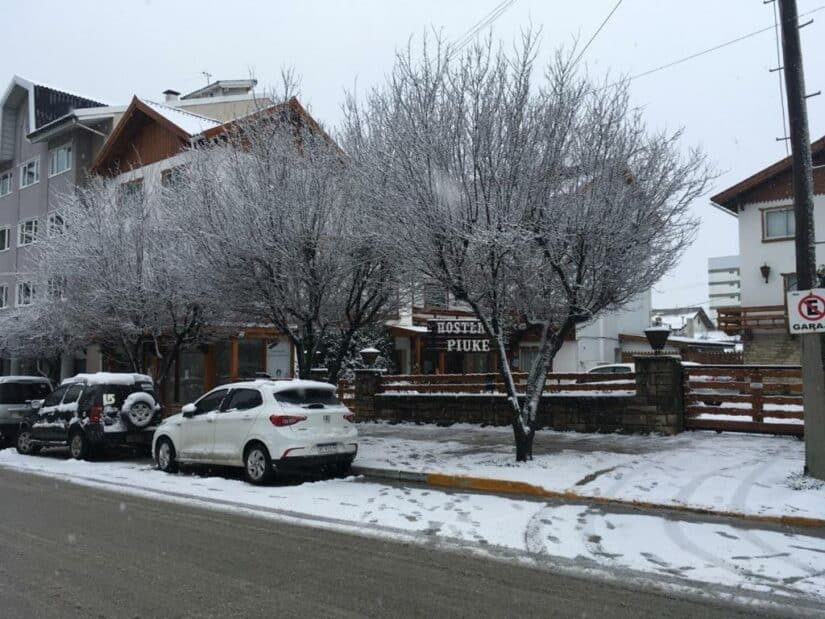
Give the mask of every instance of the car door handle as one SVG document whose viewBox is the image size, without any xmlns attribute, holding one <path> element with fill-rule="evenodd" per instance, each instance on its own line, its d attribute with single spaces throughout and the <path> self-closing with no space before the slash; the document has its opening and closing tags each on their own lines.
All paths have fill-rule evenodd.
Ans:
<svg viewBox="0 0 825 619">
<path fill-rule="evenodd" d="M 254 417 L 251 415 L 244 415 L 242 418 L 242 419 L 247 420 L 251 419 Z"/>
</svg>

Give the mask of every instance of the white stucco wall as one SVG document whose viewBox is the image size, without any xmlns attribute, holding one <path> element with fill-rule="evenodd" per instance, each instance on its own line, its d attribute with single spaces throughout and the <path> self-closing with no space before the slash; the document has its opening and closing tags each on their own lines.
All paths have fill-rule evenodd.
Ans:
<svg viewBox="0 0 825 619">
<path fill-rule="evenodd" d="M 792 205 L 792 200 L 785 199 L 776 201 L 748 204 L 739 211 L 739 239 L 741 262 L 741 302 L 744 307 L 755 306 L 780 305 L 784 303 L 784 290 L 782 274 L 795 272 L 795 252 L 793 239 L 770 242 L 762 242 L 762 210 L 772 207 Z M 817 195 L 814 203 L 815 225 L 818 241 L 825 240 L 825 196 Z M 825 245 L 816 245 L 817 264 L 825 264 Z M 765 283 L 759 267 L 766 263 L 771 269 L 768 282 Z"/>
<path fill-rule="evenodd" d="M 618 337 L 620 333 L 644 336 L 644 329 L 650 326 L 652 296 L 650 291 L 638 296 L 634 301 L 621 311 L 605 315 L 594 322 L 578 327 L 576 341 L 565 343 L 554 360 L 553 370 L 557 372 L 577 372 L 586 371 L 597 365 L 617 362 L 617 351 L 620 347 Z"/>
</svg>

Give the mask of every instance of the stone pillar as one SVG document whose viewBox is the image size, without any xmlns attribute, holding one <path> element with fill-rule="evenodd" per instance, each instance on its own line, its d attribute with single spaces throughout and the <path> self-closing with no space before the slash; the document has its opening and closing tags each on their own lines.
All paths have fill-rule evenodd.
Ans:
<svg viewBox="0 0 825 619">
<path fill-rule="evenodd" d="M 12 356 L 10 360 L 10 375 L 19 375 L 21 370 L 21 361 L 19 357 Z"/>
<path fill-rule="evenodd" d="M 637 398 L 644 409 L 644 414 L 647 418 L 645 424 L 650 431 L 674 434 L 684 431 L 684 413 L 685 407 L 683 367 L 680 358 L 666 355 L 634 357 L 636 380 Z"/>
<path fill-rule="evenodd" d="M 354 381 L 354 394 L 353 409 L 357 416 L 363 419 L 372 419 L 377 418 L 380 413 L 379 407 L 376 404 L 376 395 L 381 391 L 381 380 L 383 371 L 378 369 L 356 369 Z"/>
<path fill-rule="evenodd" d="M 74 359 L 73 355 L 67 353 L 63 353 L 60 357 L 60 379 L 61 381 L 74 375 Z"/>
<path fill-rule="evenodd" d="M 92 345 L 86 348 L 86 373 L 92 373 L 102 371 L 102 354 L 99 345 Z"/>
</svg>

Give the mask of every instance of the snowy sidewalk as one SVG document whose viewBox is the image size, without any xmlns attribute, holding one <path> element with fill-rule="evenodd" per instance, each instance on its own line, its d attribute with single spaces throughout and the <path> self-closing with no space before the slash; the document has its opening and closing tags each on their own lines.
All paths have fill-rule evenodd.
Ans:
<svg viewBox="0 0 825 619">
<path fill-rule="evenodd" d="M 362 471 L 449 476 L 462 476 L 533 486 L 555 494 L 629 503 L 637 503 L 797 521 L 825 519 L 825 485 L 802 477 L 805 444 L 795 438 L 708 432 L 687 432 L 676 436 L 561 433 L 548 430 L 536 433 L 533 461 L 516 464 L 511 428 L 458 424 L 445 428 L 432 425 L 365 423 L 359 425 L 360 443 L 356 466 Z M 450 482 L 442 479 L 439 485 Z"/>
</svg>

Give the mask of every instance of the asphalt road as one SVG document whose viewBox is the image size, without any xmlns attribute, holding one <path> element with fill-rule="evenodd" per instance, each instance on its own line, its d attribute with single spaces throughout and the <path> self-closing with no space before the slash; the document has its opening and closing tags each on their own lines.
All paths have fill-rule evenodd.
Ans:
<svg viewBox="0 0 825 619">
<path fill-rule="evenodd" d="M 754 617 L 755 611 L 648 590 L 634 589 L 420 546 L 372 539 L 122 495 L 0 468 L 0 617 L 321 617 Z"/>
</svg>

